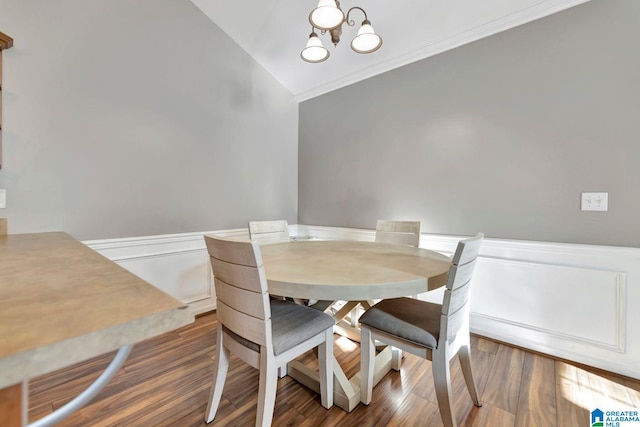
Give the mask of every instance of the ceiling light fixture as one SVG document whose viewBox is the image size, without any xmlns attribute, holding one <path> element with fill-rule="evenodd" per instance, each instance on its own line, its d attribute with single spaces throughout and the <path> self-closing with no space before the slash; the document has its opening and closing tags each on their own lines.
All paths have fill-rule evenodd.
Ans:
<svg viewBox="0 0 640 427">
<path fill-rule="evenodd" d="M 340 7 L 340 2 L 336 0 L 319 0 L 317 7 L 310 13 L 309 18 L 312 27 L 312 31 L 310 35 L 305 48 L 301 53 L 301 58 L 307 62 L 316 63 L 325 61 L 329 56 L 329 52 L 323 45 L 314 29 L 319 29 L 322 35 L 329 31 L 332 43 L 336 46 L 339 42 L 342 34 L 342 25 L 354 26 L 355 22 L 349 19 L 350 13 L 355 9 L 359 10 L 363 13 L 365 18 L 356 36 L 351 43 L 351 47 L 355 52 L 364 54 L 374 52 L 379 49 L 382 43 L 382 38 L 375 33 L 365 11 L 359 7 L 353 7 L 349 9 L 346 16 Z"/>
</svg>

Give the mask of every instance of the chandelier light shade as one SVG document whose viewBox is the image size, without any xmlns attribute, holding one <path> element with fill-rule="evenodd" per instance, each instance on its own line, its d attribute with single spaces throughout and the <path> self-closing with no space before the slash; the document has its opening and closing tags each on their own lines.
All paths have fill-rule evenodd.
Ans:
<svg viewBox="0 0 640 427">
<path fill-rule="evenodd" d="M 355 52 L 365 54 L 374 52 L 379 49 L 382 44 L 382 38 L 375 33 L 369 21 L 365 19 L 356 36 L 351 43 L 351 47 Z"/>
<path fill-rule="evenodd" d="M 305 48 L 301 53 L 301 58 L 307 62 L 314 63 L 322 62 L 329 58 L 330 52 L 323 46 L 321 41 L 315 32 L 312 32 L 310 35 Z"/>
<path fill-rule="evenodd" d="M 314 30 L 319 29 L 321 34 L 330 33 L 332 43 L 337 47 L 342 33 L 342 25 L 355 26 L 355 22 L 349 19 L 350 13 L 354 10 L 358 10 L 362 12 L 365 18 L 356 36 L 351 43 L 351 47 L 355 52 L 363 54 L 375 52 L 382 46 L 382 39 L 373 29 L 365 11 L 359 7 L 351 7 L 345 15 L 340 6 L 340 2 L 336 0 L 319 0 L 317 7 L 310 13 L 309 18 L 312 27 L 312 31 L 310 35 L 305 48 L 301 53 L 301 57 L 305 62 L 316 63 L 325 61 L 329 56 L 329 51 L 322 44 L 320 39 Z"/>
<path fill-rule="evenodd" d="M 343 12 L 339 7 L 335 0 L 319 0 L 318 6 L 309 14 L 309 21 L 313 27 L 323 30 L 329 30 L 339 26 L 345 21 L 345 16 Z"/>
</svg>

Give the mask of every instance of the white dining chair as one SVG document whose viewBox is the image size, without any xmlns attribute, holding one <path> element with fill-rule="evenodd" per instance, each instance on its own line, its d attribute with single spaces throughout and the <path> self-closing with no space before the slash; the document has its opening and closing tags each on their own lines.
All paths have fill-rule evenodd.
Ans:
<svg viewBox="0 0 640 427">
<path fill-rule="evenodd" d="M 282 243 L 291 241 L 287 220 L 268 220 L 266 221 L 250 221 L 248 224 L 249 235 L 251 240 L 257 241 L 260 245 Z M 301 305 L 308 305 L 308 302 L 300 299 L 296 299 L 288 298 Z M 272 294 L 272 298 L 279 299 L 286 299 L 286 298 Z M 286 366 L 282 366 L 282 375 L 286 375 Z"/>
<path fill-rule="evenodd" d="M 419 247 L 421 221 L 377 220 L 375 238 L 375 242 L 386 243 L 415 247 Z M 363 311 L 363 306 L 367 306 L 379 301 L 374 299 L 373 301 L 361 302 L 353 307 L 348 314 L 352 328 L 357 328 L 358 319 Z M 331 306 L 332 302 L 326 301 L 319 301 L 314 307 L 324 310 Z M 417 294 L 412 296 L 417 299 Z"/>
<path fill-rule="evenodd" d="M 378 220 L 376 226 L 375 242 L 380 242 L 415 247 L 419 247 L 420 241 L 421 225 L 421 221 L 406 221 L 384 220 Z M 417 295 L 412 295 L 413 298 L 417 298 Z"/>
<path fill-rule="evenodd" d="M 419 247 L 421 222 L 419 221 L 402 221 L 378 220 L 376 226 L 375 242 L 389 243 L 408 246 Z"/>
<path fill-rule="evenodd" d="M 333 333 L 334 319 L 325 313 L 288 301 L 270 299 L 267 290 L 267 283 L 259 245 L 256 241 L 244 241 L 205 235 L 205 239 L 215 280 L 217 304 L 217 341 L 213 382 L 204 420 L 208 423 L 214 419 L 221 400 L 231 352 L 247 363 L 260 371 L 256 426 L 270 426 L 272 421 L 277 387 L 278 369 L 289 361 L 318 346 L 318 357 L 321 403 L 326 408 L 333 406 Z"/>
<path fill-rule="evenodd" d="M 398 298 L 384 300 L 369 309 L 360 317 L 361 333 L 361 402 L 368 405 L 372 398 L 375 350 L 374 342 L 378 340 L 431 361 L 437 399 L 442 420 L 445 427 L 456 427 L 456 422 L 451 407 L 452 398 L 449 361 L 458 354 L 467 387 L 474 404 L 481 407 L 479 395 L 473 378 L 470 351 L 469 314 L 471 279 L 478 254 L 484 235 L 480 233 L 474 237 L 459 242 L 449 272 L 443 303 L 437 304 L 410 298 Z"/>
<path fill-rule="evenodd" d="M 259 244 L 269 244 L 286 242 L 290 242 L 290 237 L 287 220 L 272 220 L 270 221 L 251 221 L 248 223 L 248 227 L 250 239 L 258 241 Z"/>
</svg>

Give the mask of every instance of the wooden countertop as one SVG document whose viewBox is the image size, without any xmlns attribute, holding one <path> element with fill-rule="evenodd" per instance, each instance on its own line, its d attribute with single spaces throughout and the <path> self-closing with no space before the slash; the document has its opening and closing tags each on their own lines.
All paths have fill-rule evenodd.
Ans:
<svg viewBox="0 0 640 427">
<path fill-rule="evenodd" d="M 49 372 L 180 327 L 193 322 L 195 316 L 184 304 L 161 291 L 64 233 L 53 232 L 0 236 L 0 388 L 21 382 L 31 377 Z"/>
</svg>

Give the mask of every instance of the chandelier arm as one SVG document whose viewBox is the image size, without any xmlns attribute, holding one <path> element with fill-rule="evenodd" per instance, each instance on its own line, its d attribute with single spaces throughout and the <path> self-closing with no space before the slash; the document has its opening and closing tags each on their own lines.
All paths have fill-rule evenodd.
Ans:
<svg viewBox="0 0 640 427">
<path fill-rule="evenodd" d="M 345 23 L 350 26 L 354 26 L 355 25 L 355 21 L 354 20 L 350 20 L 349 17 L 350 13 L 355 9 L 360 10 L 364 15 L 366 20 L 368 19 L 365 10 L 360 7 L 354 6 L 355 7 L 351 7 L 348 11 L 345 18 Z"/>
</svg>

